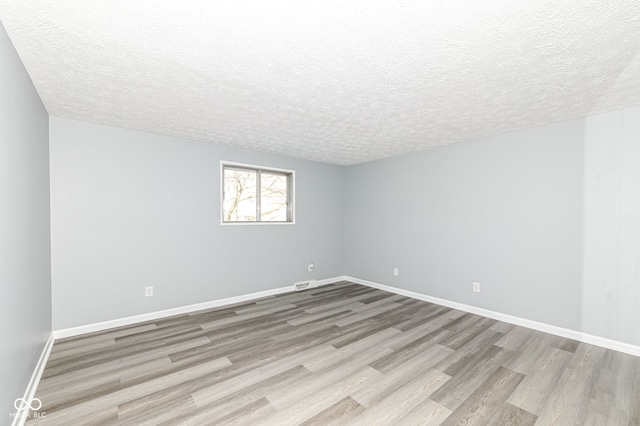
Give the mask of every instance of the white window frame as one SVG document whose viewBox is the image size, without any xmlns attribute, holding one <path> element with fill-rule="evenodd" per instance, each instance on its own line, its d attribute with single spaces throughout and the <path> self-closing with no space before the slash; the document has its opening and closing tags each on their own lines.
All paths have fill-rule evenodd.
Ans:
<svg viewBox="0 0 640 426">
<path fill-rule="evenodd" d="M 240 225 L 291 225 L 295 224 L 295 204 L 296 200 L 295 187 L 295 171 L 293 170 L 270 167 L 244 163 L 233 162 L 222 160 L 220 163 L 220 224 L 224 226 L 231 225 L 231 226 Z M 290 212 L 291 221 L 224 221 L 224 171 L 225 167 L 236 168 L 265 172 L 271 172 L 290 175 L 289 204 L 288 209 Z"/>
</svg>

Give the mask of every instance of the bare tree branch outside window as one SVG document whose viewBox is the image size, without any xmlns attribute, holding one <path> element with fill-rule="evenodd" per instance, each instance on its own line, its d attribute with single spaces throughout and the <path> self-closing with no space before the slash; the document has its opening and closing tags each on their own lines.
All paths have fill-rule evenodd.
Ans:
<svg viewBox="0 0 640 426">
<path fill-rule="evenodd" d="M 292 222 L 291 206 L 290 206 L 292 194 L 291 188 L 292 182 L 292 174 L 290 173 L 240 167 L 226 166 L 223 169 L 223 221 L 228 222 Z"/>
<path fill-rule="evenodd" d="M 287 177 L 284 175 L 278 175 L 263 173 L 261 175 L 261 219 L 264 221 L 287 221 Z"/>
<path fill-rule="evenodd" d="M 257 176 L 256 172 L 252 171 L 229 169 L 224 169 L 224 209 L 225 221 L 253 221 L 257 220 L 256 211 L 256 184 Z"/>
</svg>

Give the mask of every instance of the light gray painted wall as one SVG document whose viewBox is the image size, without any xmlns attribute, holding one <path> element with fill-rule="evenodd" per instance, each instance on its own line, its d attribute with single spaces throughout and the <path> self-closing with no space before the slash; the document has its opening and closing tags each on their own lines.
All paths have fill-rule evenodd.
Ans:
<svg viewBox="0 0 640 426">
<path fill-rule="evenodd" d="M 0 339 L 0 416 L 10 422 L 9 413 L 15 412 L 13 405 L 15 399 L 23 396 L 30 378 L 51 331 L 51 293 L 49 203 L 48 115 L 2 25 L 0 25 L 0 304 Z"/>
<path fill-rule="evenodd" d="M 344 168 L 330 165 L 239 149 L 52 117 L 50 121 L 52 230 L 53 328 L 61 329 L 286 286 L 310 278 L 324 279 L 344 274 Z M 221 160 L 296 170 L 296 225 L 220 226 L 220 164 Z M 155 297 L 144 298 L 144 288 L 147 284 L 155 287 Z M 308 274 L 306 265 L 315 262 L 315 271 Z"/>
<path fill-rule="evenodd" d="M 583 198 L 583 154 L 584 120 L 577 120 L 465 143 L 455 144 L 423 152 L 350 167 L 346 174 L 346 267 L 348 275 L 424 294 L 572 329 L 580 329 L 581 309 Z M 472 292 L 472 281 L 481 282 L 481 293 Z M 399 267 L 400 277 L 393 277 L 393 267 Z"/>
<path fill-rule="evenodd" d="M 589 333 L 607 337 L 640 346 L 640 120 L 640 107 L 628 109 L 586 118 L 585 166 L 585 203 L 584 286 L 582 296 L 584 330 Z"/>
</svg>

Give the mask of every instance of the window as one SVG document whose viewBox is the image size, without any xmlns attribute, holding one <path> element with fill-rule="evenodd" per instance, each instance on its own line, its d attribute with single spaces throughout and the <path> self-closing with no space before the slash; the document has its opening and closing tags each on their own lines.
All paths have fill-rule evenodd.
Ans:
<svg viewBox="0 0 640 426">
<path fill-rule="evenodd" d="M 262 168 L 263 167 L 231 163 L 222 163 L 222 223 L 293 223 L 293 171 Z"/>
</svg>

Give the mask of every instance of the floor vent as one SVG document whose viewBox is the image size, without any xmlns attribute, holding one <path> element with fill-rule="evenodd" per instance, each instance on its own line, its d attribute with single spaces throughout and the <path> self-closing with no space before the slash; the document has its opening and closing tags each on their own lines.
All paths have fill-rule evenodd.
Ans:
<svg viewBox="0 0 640 426">
<path fill-rule="evenodd" d="M 318 286 L 316 280 L 309 280 L 311 281 L 306 281 L 295 283 L 294 286 L 295 291 L 300 291 L 305 290 L 309 288 L 314 288 Z"/>
</svg>

